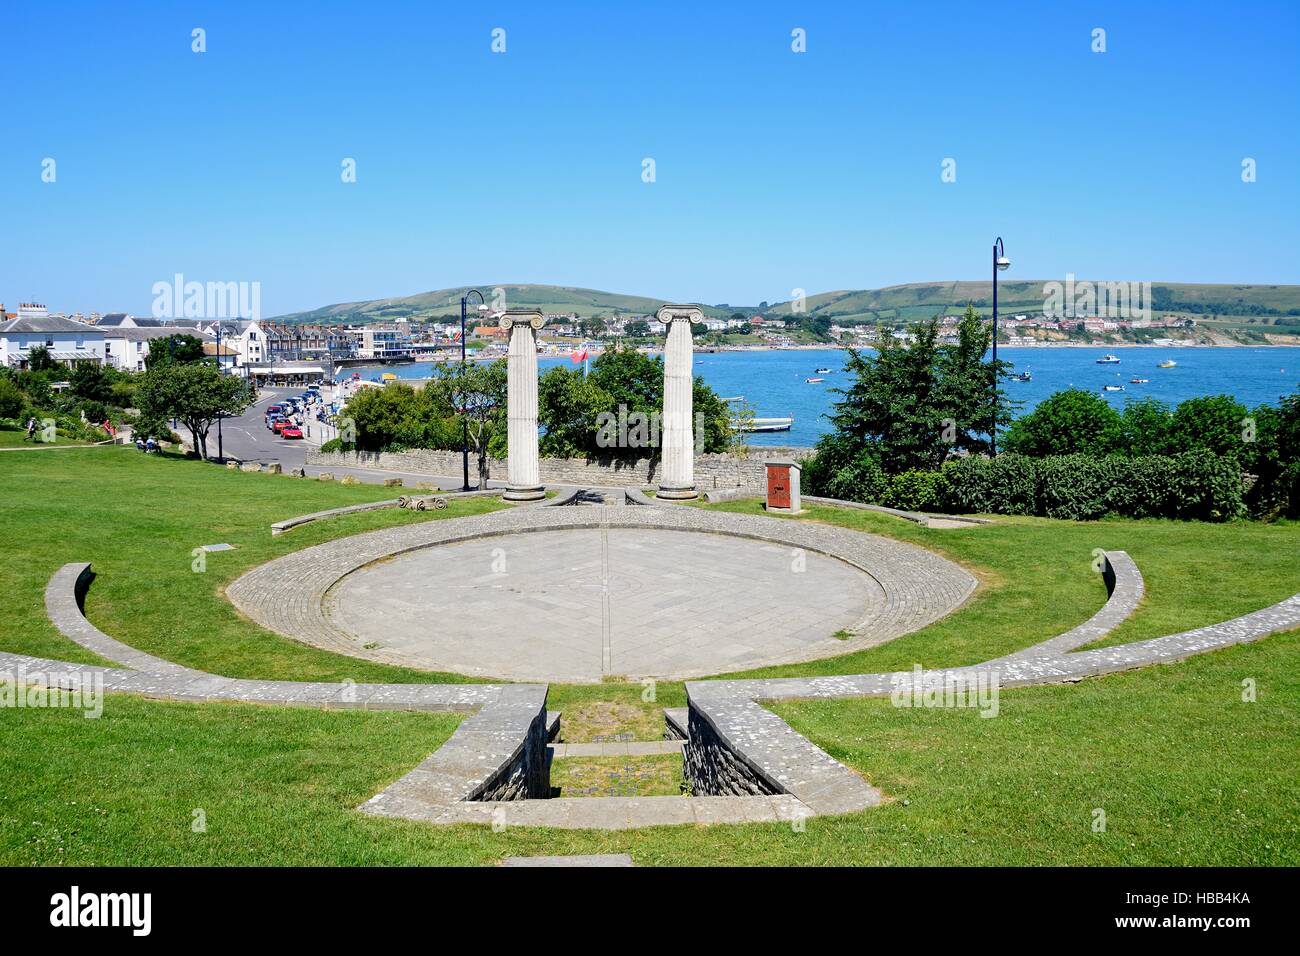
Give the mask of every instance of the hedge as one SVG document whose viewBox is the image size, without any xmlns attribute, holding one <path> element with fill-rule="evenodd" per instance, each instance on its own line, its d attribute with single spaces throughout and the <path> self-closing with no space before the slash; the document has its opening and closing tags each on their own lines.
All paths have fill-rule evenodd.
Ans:
<svg viewBox="0 0 1300 956">
<path fill-rule="evenodd" d="M 888 478 L 867 454 L 839 469 L 820 491 L 833 497 L 912 510 L 1040 516 L 1073 520 L 1094 520 L 1110 515 L 1137 518 L 1155 517 L 1219 522 L 1245 516 L 1241 468 L 1235 458 L 1200 450 L 1165 456 L 1092 456 L 1081 454 L 1033 458 L 1012 453 L 994 458 L 972 457 L 951 461 L 939 472 L 908 471 Z M 1300 504 L 1300 468 L 1291 467 L 1277 484 L 1291 515 Z"/>
</svg>

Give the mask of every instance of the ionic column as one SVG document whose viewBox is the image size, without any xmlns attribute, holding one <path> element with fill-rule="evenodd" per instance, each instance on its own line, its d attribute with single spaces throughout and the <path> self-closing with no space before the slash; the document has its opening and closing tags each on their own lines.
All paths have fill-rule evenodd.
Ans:
<svg viewBox="0 0 1300 956">
<path fill-rule="evenodd" d="M 503 495 L 505 500 L 524 501 L 543 498 L 545 494 L 540 478 L 538 434 L 538 390 L 537 333 L 545 323 L 542 313 L 534 310 L 509 310 L 500 318 L 500 326 L 509 331 L 508 375 L 508 485 Z"/>
<path fill-rule="evenodd" d="M 704 315 L 700 309 L 690 306 L 666 305 L 657 312 L 657 319 L 668 327 L 664 357 L 664 394 L 661 467 L 658 496 L 667 500 L 697 498 L 693 474 L 694 454 L 693 411 L 693 346 L 690 323 L 702 321 Z"/>
</svg>

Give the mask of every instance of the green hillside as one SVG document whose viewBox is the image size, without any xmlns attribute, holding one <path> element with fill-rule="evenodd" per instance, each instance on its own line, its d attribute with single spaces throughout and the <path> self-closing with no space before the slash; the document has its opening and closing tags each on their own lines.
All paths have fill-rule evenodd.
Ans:
<svg viewBox="0 0 1300 956">
<path fill-rule="evenodd" d="M 851 290 L 823 293 L 808 297 L 805 302 L 806 312 L 832 319 L 907 320 L 927 318 L 939 312 L 962 310 L 968 302 L 983 312 L 992 309 L 992 281 L 949 281 L 900 285 L 874 290 Z M 1152 307 L 1157 311 L 1212 315 L 1300 316 L 1300 285 L 1197 284 L 1152 282 Z M 999 280 L 999 311 L 1042 311 L 1045 285 L 1050 280 L 1036 279 L 1016 281 Z M 785 301 L 768 310 L 773 315 L 789 315 L 792 304 Z"/>
<path fill-rule="evenodd" d="M 405 297 L 336 304 L 309 311 L 275 317 L 275 321 L 306 323 L 372 322 L 402 318 L 415 319 L 459 315 L 459 298 L 470 288 L 479 288 L 486 297 L 490 306 L 494 304 L 494 290 L 503 289 L 505 308 L 536 308 L 548 313 L 576 313 L 581 317 L 608 316 L 616 314 L 650 314 L 672 299 L 627 295 L 583 288 L 532 284 L 484 284 L 438 290 Z M 700 305 L 707 315 L 717 316 L 729 314 L 728 310 Z M 478 302 L 476 297 L 469 305 L 472 311 Z"/>
<path fill-rule="evenodd" d="M 804 302 L 807 313 L 839 321 L 915 321 L 962 310 L 968 302 L 984 313 L 991 311 L 992 291 L 990 281 L 943 281 L 900 285 L 871 290 L 840 290 L 808 296 Z M 1152 284 L 1152 306 L 1155 311 L 1221 317 L 1300 317 L 1300 285 L 1198 284 L 1156 282 Z M 479 286 L 493 305 L 493 289 L 503 289 L 506 308 L 536 308 L 548 313 L 576 313 L 582 317 L 653 313 L 661 304 L 676 300 L 622 294 L 583 288 L 534 284 L 486 284 Z M 275 317 L 275 321 L 302 323 L 363 323 L 401 318 L 422 319 L 459 315 L 459 297 L 468 287 L 455 287 L 403 297 L 329 305 L 314 310 Z M 1005 313 L 1042 311 L 1045 284 L 1048 280 L 999 281 L 999 307 Z M 755 306 L 738 305 L 726 307 L 700 305 L 707 316 L 726 317 L 737 311 L 748 313 L 759 311 Z M 791 303 L 785 301 L 761 311 L 770 315 L 790 315 Z"/>
</svg>

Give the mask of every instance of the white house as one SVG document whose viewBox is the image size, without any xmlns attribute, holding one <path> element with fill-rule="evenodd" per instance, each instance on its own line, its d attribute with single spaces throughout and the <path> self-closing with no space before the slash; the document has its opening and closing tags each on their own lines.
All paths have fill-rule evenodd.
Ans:
<svg viewBox="0 0 1300 956">
<path fill-rule="evenodd" d="M 27 307 L 21 307 L 19 317 L 0 323 L 0 360 L 10 367 L 25 368 L 29 362 L 30 353 L 33 348 L 44 347 L 54 360 L 70 366 L 80 361 L 103 362 L 105 357 L 104 333 L 96 328 L 69 319 L 41 315 L 23 314 Z"/>
<path fill-rule="evenodd" d="M 215 355 L 215 341 L 213 336 L 195 329 L 187 328 L 144 328 L 121 326 L 103 329 L 106 364 L 127 371 L 144 371 L 151 342 L 157 339 L 180 335 L 188 335 L 199 339 L 206 346 L 211 343 L 214 348 L 211 354 Z M 223 341 L 223 354 L 227 351 Z M 223 365 L 227 361 L 223 355 Z"/>
</svg>

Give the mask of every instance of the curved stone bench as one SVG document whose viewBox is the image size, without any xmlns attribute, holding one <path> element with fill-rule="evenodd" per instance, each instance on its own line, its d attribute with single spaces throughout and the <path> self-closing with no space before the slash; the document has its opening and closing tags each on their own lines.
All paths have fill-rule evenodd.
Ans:
<svg viewBox="0 0 1300 956">
<path fill-rule="evenodd" d="M 1020 652 L 977 665 L 944 669 L 808 678 L 687 682 L 689 737 L 684 756 L 686 775 L 696 793 L 717 793 L 746 780 L 794 795 L 816 813 L 835 813 L 873 805 L 880 797 L 873 787 L 794 730 L 760 703 L 792 700 L 873 697 L 954 687 L 1016 687 L 1075 681 L 1114 672 L 1181 660 L 1189 656 L 1254 640 L 1300 626 L 1300 594 L 1242 617 L 1178 634 L 1111 647 L 1080 651 L 1072 649 L 1097 640 L 1126 617 L 1141 598 L 1141 578 L 1129 557 L 1122 552 L 1106 552 L 1112 591 L 1106 606 L 1084 625 Z"/>
<path fill-rule="evenodd" d="M 53 575 L 44 592 L 48 616 L 63 635 L 105 658 L 137 669 L 78 664 L 0 652 L 0 673 L 19 675 L 29 684 L 69 688 L 94 678 L 103 690 L 154 699 L 200 703 L 227 702 L 351 709 L 457 712 L 469 714 L 447 741 L 416 768 L 357 808 L 365 813 L 442 823 L 542 826 L 575 829 L 619 829 L 654 825 L 739 823 L 800 819 L 811 814 L 794 796 L 689 799 L 676 797 L 549 799 L 549 739 L 558 733 L 558 713 L 547 713 L 547 685 L 509 684 L 405 685 L 275 681 L 226 678 L 171 663 L 117 641 L 95 628 L 83 615 L 83 598 L 93 576 L 88 562 L 66 564 Z"/>
</svg>

